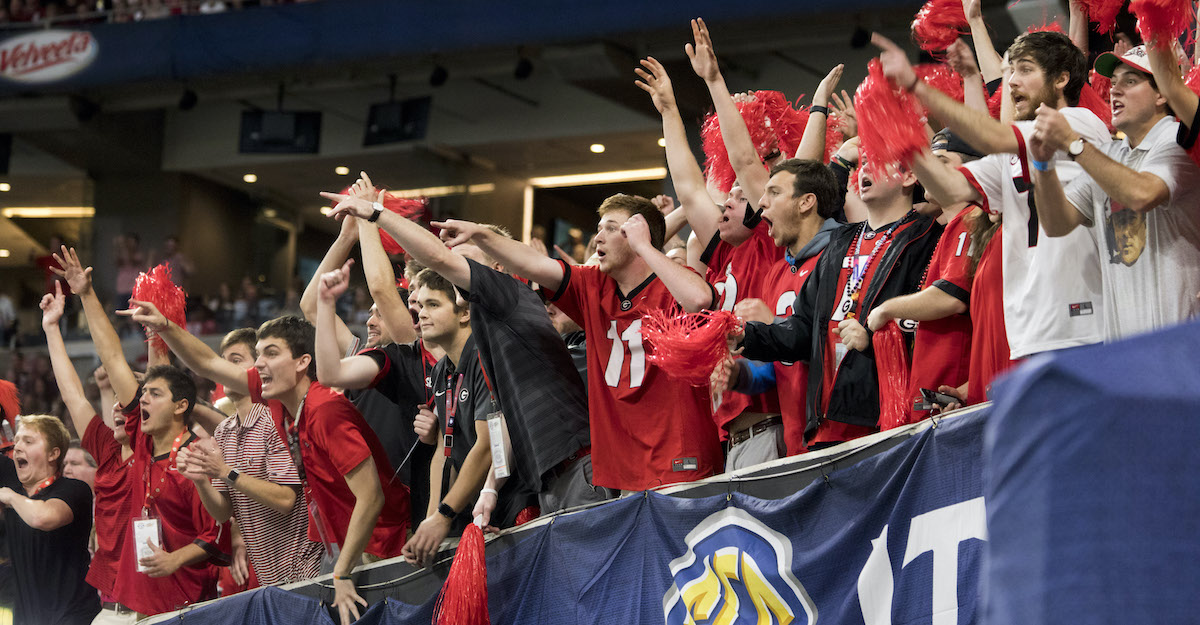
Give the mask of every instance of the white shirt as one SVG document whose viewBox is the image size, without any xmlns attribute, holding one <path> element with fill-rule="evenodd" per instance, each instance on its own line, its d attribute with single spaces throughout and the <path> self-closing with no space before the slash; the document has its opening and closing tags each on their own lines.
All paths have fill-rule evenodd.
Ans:
<svg viewBox="0 0 1200 625">
<path fill-rule="evenodd" d="M 1024 148 L 1033 132 L 1033 121 L 1021 121 L 1012 124 L 1021 148 L 1018 154 L 993 154 L 965 165 L 973 184 L 985 197 L 985 209 L 1003 215 L 1002 248 L 1004 316 L 1010 347 L 1010 357 L 1016 359 L 1043 352 L 1099 342 L 1102 337 L 1102 292 L 1099 256 L 1091 234 L 1085 229 L 1078 229 L 1064 237 L 1050 238 L 1037 222 L 1036 210 L 1032 207 L 1031 174 Z M 1093 112 L 1081 106 L 1060 109 L 1073 129 L 1089 142 L 1103 149 L 1111 140 L 1107 127 Z M 1060 150 L 1054 155 L 1058 175 L 1065 185 L 1082 173 L 1082 168 Z"/>
<path fill-rule="evenodd" d="M 1101 149 L 1112 159 L 1134 170 L 1154 175 L 1166 184 L 1169 194 L 1168 202 L 1141 213 L 1114 203 L 1091 176 L 1077 177 L 1065 190 L 1068 199 L 1091 224 L 1090 228 L 1097 246 L 1103 280 L 1105 340 L 1114 340 L 1181 322 L 1200 312 L 1196 297 L 1200 289 L 1200 169 L 1175 141 L 1181 123 L 1170 117 L 1163 117 L 1134 149 L 1125 138 Z"/>
</svg>

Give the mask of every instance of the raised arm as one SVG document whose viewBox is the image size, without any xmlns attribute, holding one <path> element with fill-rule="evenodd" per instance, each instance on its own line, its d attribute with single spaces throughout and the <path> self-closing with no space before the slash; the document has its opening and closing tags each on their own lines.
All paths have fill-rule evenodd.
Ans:
<svg viewBox="0 0 1200 625">
<path fill-rule="evenodd" d="M 343 357 L 336 339 L 336 324 L 338 320 L 334 309 L 336 300 L 348 289 L 349 273 L 354 260 L 349 258 L 341 268 L 320 276 L 316 324 L 315 344 L 318 381 L 327 386 L 354 389 L 367 388 L 379 373 L 380 367 L 373 358 L 361 355 Z"/>
<path fill-rule="evenodd" d="M 707 27 L 702 19 L 696 18 L 691 23 L 695 45 L 686 43 L 685 50 L 691 60 L 693 70 L 706 82 L 717 114 L 722 136 L 729 158 L 730 163 L 744 192 L 747 197 L 758 198 L 762 196 L 769 176 L 760 156 L 756 150 L 745 123 L 735 104 L 721 73 Z"/>
<path fill-rule="evenodd" d="M 441 237 L 451 247 L 470 242 L 478 246 L 481 250 L 505 266 L 507 270 L 556 292 L 562 283 L 564 272 L 558 261 L 538 252 L 528 245 L 500 235 L 473 222 L 452 219 L 444 222 L 433 222 L 434 226 L 442 229 Z"/>
<path fill-rule="evenodd" d="M 844 69 L 844 64 L 838 64 L 822 79 L 813 95 L 811 104 L 809 117 L 799 146 L 794 158 L 824 162 L 828 121 L 828 108 L 831 96 L 835 91 Z"/>
<path fill-rule="evenodd" d="M 913 170 L 926 193 L 943 206 L 950 206 L 962 202 L 977 202 L 981 200 L 980 194 L 967 180 L 965 175 L 933 155 L 929 150 L 923 149 L 913 160 Z"/>
<path fill-rule="evenodd" d="M 975 49 L 975 55 L 978 60 L 980 71 L 984 82 L 988 83 L 1002 77 L 1002 58 L 996 51 L 985 22 L 982 17 L 981 0 L 963 0 L 964 11 L 970 30 Z"/>
<path fill-rule="evenodd" d="M 1081 0 L 1068 0 L 1069 8 L 1069 37 L 1074 45 L 1082 51 L 1086 58 L 1089 53 L 1089 18 Z M 980 0 L 973 0 L 977 2 Z"/>
<path fill-rule="evenodd" d="M 722 209 L 712 202 L 705 185 L 703 173 L 689 145 L 684 125 L 679 113 L 670 78 L 661 64 L 651 56 L 640 62 L 645 69 L 636 68 L 635 72 L 641 80 L 634 83 L 649 94 L 662 117 L 666 156 L 674 187 L 688 222 L 700 240 L 709 242 L 717 230 L 717 226 L 721 218 Z"/>
<path fill-rule="evenodd" d="M 61 290 L 61 282 L 55 281 L 55 294 L 45 294 L 39 306 L 43 312 L 42 326 L 47 338 L 47 345 L 54 375 L 62 399 L 70 415 L 76 432 L 82 437 L 95 414 L 95 409 L 86 398 L 82 384 L 66 350 L 58 325 L 64 311 L 65 299 Z"/>
<path fill-rule="evenodd" d="M 360 247 L 368 289 L 379 313 L 385 322 L 392 339 L 395 343 L 411 343 L 417 338 L 407 306 L 397 290 L 395 270 L 391 261 L 383 247 L 379 229 L 364 220 L 354 219 L 358 224 L 360 235 Z M 408 245 L 404 245 L 406 250 L 411 249 Z"/>
<path fill-rule="evenodd" d="M 149 302 L 130 300 L 132 308 L 120 311 L 116 314 L 128 317 L 157 333 L 185 365 L 200 375 L 221 384 L 232 392 L 242 395 L 249 395 L 248 378 L 246 371 L 239 366 L 223 359 L 199 339 L 165 318 L 155 305 Z M 112 370 L 109 366 L 110 376 Z"/>
<path fill-rule="evenodd" d="M 692 270 L 676 263 L 651 244 L 648 224 L 642 215 L 634 215 L 621 226 L 622 235 L 628 239 L 630 247 L 642 258 L 668 289 L 671 294 L 686 312 L 693 312 L 714 307 L 716 299 L 714 289 L 702 277 Z"/>
<path fill-rule="evenodd" d="M 358 242 L 359 231 L 356 220 L 343 220 L 338 236 L 330 246 L 302 295 L 300 305 L 304 317 L 311 323 L 316 324 L 317 304 L 317 288 L 321 276 L 340 267 L 350 256 L 354 246 Z M 336 324 L 336 338 L 339 348 L 339 355 L 345 355 L 357 342 L 357 338 L 339 317 Z"/>
<path fill-rule="evenodd" d="M 96 351 L 107 371 L 118 402 L 125 405 L 133 401 L 137 393 L 138 383 L 125 358 L 121 342 L 93 288 L 91 279 L 92 267 L 84 269 L 75 250 L 63 246 L 59 252 L 54 255 L 60 269 L 52 266 L 51 270 L 60 277 L 66 280 L 72 291 L 80 297 Z"/>
<path fill-rule="evenodd" d="M 962 77 L 964 92 L 964 105 L 971 109 L 988 112 L 987 93 L 978 67 L 969 47 L 962 39 L 957 39 L 947 50 L 947 64 Z"/>
<path fill-rule="evenodd" d="M 1015 136 L 1007 126 L 990 117 L 986 111 L 978 111 L 967 107 L 918 79 L 904 51 L 884 36 L 874 32 L 871 40 L 881 51 L 880 59 L 885 75 L 897 85 L 914 93 L 928 110 L 930 116 L 939 120 L 970 145 L 984 153 L 1016 153 L 1018 148 Z"/>
<path fill-rule="evenodd" d="M 1170 46 L 1159 45 L 1157 41 L 1147 47 L 1149 64 L 1159 91 L 1166 99 L 1168 104 L 1182 122 L 1189 127 L 1194 123 L 1200 98 L 1188 87 L 1180 74 L 1175 55 Z"/>
</svg>

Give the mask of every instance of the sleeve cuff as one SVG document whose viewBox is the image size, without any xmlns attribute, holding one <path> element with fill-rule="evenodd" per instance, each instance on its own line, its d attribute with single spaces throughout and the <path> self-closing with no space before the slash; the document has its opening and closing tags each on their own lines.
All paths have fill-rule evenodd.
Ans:
<svg viewBox="0 0 1200 625">
<path fill-rule="evenodd" d="M 199 546 L 209 557 L 207 562 L 220 566 L 229 566 L 232 561 L 231 555 L 223 552 L 216 546 L 200 539 L 195 539 L 192 544 Z"/>
<path fill-rule="evenodd" d="M 965 289 L 945 279 L 938 279 L 933 284 L 933 286 L 954 297 L 969 307 L 970 301 L 970 293 Z"/>
</svg>

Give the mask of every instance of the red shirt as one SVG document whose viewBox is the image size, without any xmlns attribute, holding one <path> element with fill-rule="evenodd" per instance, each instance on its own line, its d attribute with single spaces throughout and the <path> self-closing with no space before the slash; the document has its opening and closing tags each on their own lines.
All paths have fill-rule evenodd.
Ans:
<svg viewBox="0 0 1200 625">
<path fill-rule="evenodd" d="M 821 414 L 826 412 L 840 362 L 839 353 L 842 339 L 834 332 L 841 321 L 852 316 L 865 326 L 868 310 L 862 310 L 862 300 L 869 290 L 874 273 L 896 236 L 914 222 L 910 221 L 897 226 L 890 236 L 885 236 L 887 229 L 876 230 L 869 240 L 861 231 L 857 238 L 861 240 L 855 257 L 856 247 L 853 242 L 843 260 L 838 283 L 838 297 L 829 322 L 822 365 L 823 369 L 823 390 L 821 400 Z M 813 444 L 847 441 L 873 433 L 876 429 L 839 422 L 823 418 L 812 440 Z M 862 277 L 857 300 L 850 299 L 847 288 L 853 275 Z"/>
<path fill-rule="evenodd" d="M 807 420 L 807 385 L 809 368 L 806 362 L 773 362 L 776 379 L 776 389 L 780 411 L 783 419 L 785 440 L 788 456 L 806 452 L 804 436 Z M 792 315 L 796 298 L 809 276 L 815 271 L 819 254 L 803 261 L 798 267 L 785 259 L 776 262 L 766 274 L 767 291 L 764 298 L 768 306 L 772 306 L 776 317 L 784 317 Z"/>
<path fill-rule="evenodd" d="M 133 465 L 129 468 L 128 515 L 124 520 L 125 544 L 119 562 L 113 596 L 122 604 L 140 613 L 151 615 L 178 609 L 190 604 L 215 598 L 217 571 L 214 565 L 227 566 L 230 552 L 230 533 L 228 525 L 216 523 L 205 509 L 193 484 L 176 470 L 169 453 L 152 457 L 152 439 L 141 432 L 141 410 L 136 398 L 125 411 L 127 431 L 133 451 Z M 137 559 L 133 536 L 132 520 L 141 517 L 149 492 L 149 513 L 160 521 L 163 549 L 173 552 L 189 544 L 196 544 L 209 553 L 210 558 L 194 564 L 182 567 L 169 577 L 154 578 L 137 571 Z M 195 436 L 188 432 L 183 447 L 195 440 Z"/>
<path fill-rule="evenodd" d="M 920 322 L 915 333 L 910 375 L 910 423 L 928 416 L 929 411 L 911 410 L 911 406 L 920 396 L 920 388 L 935 390 L 942 385 L 957 387 L 968 380 L 972 330 L 970 315 L 954 314 L 944 318 Z M 948 222 L 931 259 L 922 290 L 932 287 L 938 288 L 962 301 L 965 305 L 970 306 L 972 284 L 967 275 L 969 257 L 970 237 L 965 216 L 977 209 L 969 207 L 962 210 Z"/>
<path fill-rule="evenodd" d="M 711 475 L 723 468 L 722 452 L 712 417 L 706 388 L 696 388 L 667 376 L 665 372 L 646 360 L 641 333 L 642 316 L 652 310 L 677 309 L 678 305 L 665 286 L 654 274 L 627 295 L 621 293 L 615 280 L 594 266 L 564 266 L 563 280 L 557 293 L 548 293 L 562 311 L 584 328 L 587 344 L 588 390 L 594 484 L 622 490 L 643 490 L 665 484 L 691 481 Z"/>
<path fill-rule="evenodd" d="M 94 517 L 96 540 L 96 547 L 86 581 L 106 595 L 111 595 L 117 574 L 118 562 L 123 553 L 131 504 L 130 468 L 133 462 L 132 455 L 123 461 L 121 457 L 122 447 L 116 440 L 110 427 L 98 415 L 93 417 L 81 439 L 81 447 L 93 456 L 97 464 L 94 482 Z"/>
<path fill-rule="evenodd" d="M 975 271 L 970 305 L 973 327 L 970 359 L 967 404 L 974 404 L 986 401 L 986 393 L 993 379 L 1014 363 L 1010 358 L 1010 346 L 1006 330 L 1003 307 L 1002 244 L 1001 230 L 997 230 L 985 248 Z"/>
<path fill-rule="evenodd" d="M 714 242 L 701 260 L 708 266 L 706 281 L 713 285 L 718 295 L 718 310 L 732 311 L 736 303 L 746 299 L 766 299 L 770 269 L 784 258 L 784 248 L 776 247 L 768 232 L 770 226 L 763 220 L 752 230 L 749 239 L 735 247 L 719 238 L 719 233 L 714 233 Z M 722 395 L 722 402 L 714 415 L 715 423 L 722 428 L 721 436 L 727 435 L 723 428 L 745 410 L 763 413 L 781 413 L 779 399 L 774 389 L 755 396 L 729 391 Z"/>
<path fill-rule="evenodd" d="M 364 552 L 383 558 L 398 557 L 404 544 L 409 523 L 409 490 L 400 482 L 392 482 L 392 468 L 377 437 L 352 403 L 343 396 L 314 381 L 310 384 L 298 423 L 298 431 L 305 476 L 306 499 L 315 502 L 330 541 L 340 546 L 344 544 L 347 530 L 356 500 L 345 479 L 346 475 L 369 458 L 373 458 L 384 497 L 383 509 L 376 523 Z M 287 424 L 293 419 L 280 400 L 263 400 L 261 379 L 256 369 L 247 369 L 247 380 L 252 401 L 268 404 L 282 441 L 288 441 Z M 307 538 L 314 541 L 322 541 L 311 507 Z"/>
</svg>

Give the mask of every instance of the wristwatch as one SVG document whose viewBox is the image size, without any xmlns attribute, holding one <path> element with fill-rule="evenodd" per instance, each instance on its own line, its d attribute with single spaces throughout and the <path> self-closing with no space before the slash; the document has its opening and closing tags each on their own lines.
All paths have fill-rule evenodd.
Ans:
<svg viewBox="0 0 1200 625">
<path fill-rule="evenodd" d="M 438 505 L 437 512 L 448 519 L 453 520 L 457 516 L 457 512 L 445 503 L 443 502 Z"/>
<path fill-rule="evenodd" d="M 379 218 L 385 207 L 379 202 L 375 202 L 372 204 L 373 212 L 371 216 L 367 218 L 368 222 L 372 223 L 376 222 Z"/>
<path fill-rule="evenodd" d="M 1067 151 L 1070 158 L 1074 160 L 1080 155 L 1081 155 L 1084 149 L 1085 142 L 1083 138 L 1079 138 L 1069 144 Z"/>
<path fill-rule="evenodd" d="M 240 472 L 235 468 L 231 468 L 229 472 L 226 477 L 226 481 L 230 484 L 234 484 L 240 476 Z"/>
</svg>

